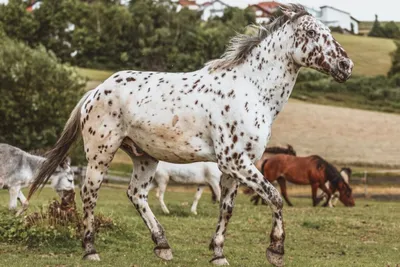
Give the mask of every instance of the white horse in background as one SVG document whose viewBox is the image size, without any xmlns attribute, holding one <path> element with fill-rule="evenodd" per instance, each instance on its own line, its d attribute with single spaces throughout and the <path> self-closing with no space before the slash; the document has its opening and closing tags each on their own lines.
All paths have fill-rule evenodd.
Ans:
<svg viewBox="0 0 400 267">
<path fill-rule="evenodd" d="M 9 206 L 9 210 L 16 210 L 18 199 L 23 207 L 16 213 L 19 215 L 28 208 L 29 203 L 20 188 L 28 187 L 31 183 L 32 184 L 35 173 L 40 166 L 45 160 L 45 158 L 30 154 L 20 149 L 7 144 L 0 144 L 0 189 L 8 189 L 10 197 Z M 70 161 L 68 157 L 66 160 L 62 162 L 51 177 L 51 185 L 61 198 L 65 197 L 65 193 L 74 189 L 74 176 L 70 166 Z"/>
<path fill-rule="evenodd" d="M 236 193 L 240 184 L 250 187 L 268 203 L 272 211 L 270 242 L 266 254 L 268 261 L 276 266 L 283 266 L 284 244 L 285 235 L 282 210 L 283 202 L 278 190 L 265 179 L 255 165 L 262 155 L 271 135 L 272 124 L 288 100 L 301 67 L 309 67 L 330 75 L 338 82 L 344 82 L 352 75 L 353 63 L 325 25 L 311 15 L 302 6 L 292 5 L 283 10 L 283 14 L 264 27 L 256 27 L 256 33 L 249 35 L 238 35 L 232 39 L 224 55 L 196 71 L 185 73 L 146 72 L 130 70 L 115 73 L 95 89 L 86 93 L 73 110 L 58 141 L 48 154 L 48 158 L 41 167 L 30 190 L 29 197 L 46 182 L 65 157 L 73 143 L 82 135 L 88 165 L 81 193 L 83 208 L 83 238 L 84 258 L 90 260 L 100 260 L 95 244 L 94 212 L 100 187 L 117 150 L 121 148 L 131 157 L 134 167 L 127 195 L 148 228 L 155 246 L 153 252 L 163 260 L 173 260 L 172 250 L 167 240 L 166 232 L 152 211 L 147 200 L 150 187 L 160 160 L 175 163 L 216 162 L 222 172 L 221 185 L 220 213 L 215 232 L 210 244 L 213 254 L 211 262 L 217 265 L 229 264 L 223 252 L 226 231 L 233 212 Z M 249 244 L 242 244 L 247 249 Z"/>
<path fill-rule="evenodd" d="M 191 208 L 192 214 L 197 214 L 197 206 L 203 192 L 203 191 L 207 184 L 210 186 L 215 195 L 217 200 L 219 201 L 221 193 L 219 184 L 220 180 L 221 172 L 218 168 L 217 164 L 212 162 L 201 162 L 185 164 L 176 164 L 160 161 L 157 168 L 153 182 L 151 186 L 152 187 L 158 186 L 159 190 L 157 196 L 159 199 L 163 212 L 169 215 L 169 211 L 164 201 L 164 195 L 167 185 L 170 180 L 180 184 L 194 184 L 199 185 Z"/>
</svg>

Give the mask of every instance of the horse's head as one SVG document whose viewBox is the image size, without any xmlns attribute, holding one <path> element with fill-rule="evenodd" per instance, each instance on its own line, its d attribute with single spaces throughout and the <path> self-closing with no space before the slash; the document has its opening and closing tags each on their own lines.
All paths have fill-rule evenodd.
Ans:
<svg viewBox="0 0 400 267">
<path fill-rule="evenodd" d="M 352 190 L 348 184 L 343 181 L 345 180 L 342 180 L 338 182 L 338 190 L 340 195 L 339 196 L 339 200 L 346 206 L 351 207 L 355 206 L 355 204 L 352 193 Z"/>
<path fill-rule="evenodd" d="M 352 174 L 352 169 L 348 167 L 343 167 L 340 171 L 340 173 L 343 178 L 348 185 Z"/>
<path fill-rule="evenodd" d="M 283 13 L 290 18 L 294 33 L 294 40 L 292 45 L 291 54 L 294 61 L 299 65 L 305 67 L 309 67 L 330 75 L 338 82 L 345 82 L 351 75 L 353 67 L 353 63 L 343 48 L 334 38 L 331 33 L 329 28 L 319 21 L 314 17 L 306 12 L 302 7 L 294 6 L 298 8 L 294 8 L 283 9 Z"/>
<path fill-rule="evenodd" d="M 52 182 L 52 186 L 56 192 L 57 192 L 60 197 L 62 201 L 70 203 L 70 201 L 74 201 L 74 199 L 71 200 L 71 196 L 74 191 L 74 174 L 70 164 L 71 163 L 70 158 L 67 157 L 57 168 L 56 170 L 51 177 Z"/>
</svg>

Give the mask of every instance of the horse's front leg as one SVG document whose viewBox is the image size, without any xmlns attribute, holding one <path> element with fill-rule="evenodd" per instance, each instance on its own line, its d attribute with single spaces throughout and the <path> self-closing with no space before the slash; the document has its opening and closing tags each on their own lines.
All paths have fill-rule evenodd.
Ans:
<svg viewBox="0 0 400 267">
<path fill-rule="evenodd" d="M 9 201 L 9 210 L 11 211 L 15 211 L 17 207 L 18 200 L 18 194 L 20 190 L 20 187 L 18 186 L 13 186 L 8 189 L 9 191 L 10 200 Z"/>
<path fill-rule="evenodd" d="M 129 187 L 127 191 L 127 195 L 128 197 L 134 205 L 136 209 L 151 233 L 152 239 L 156 245 L 154 249 L 155 254 L 162 259 L 167 260 L 172 260 L 173 257 L 171 249 L 166 238 L 165 233 L 163 228 L 154 215 L 148 204 L 148 194 L 150 186 L 154 178 L 158 162 L 157 160 L 147 155 L 132 157 L 133 162 L 135 166 L 133 172 Z M 161 196 L 163 194 L 161 184 L 159 184 Z"/>
<path fill-rule="evenodd" d="M 18 210 L 18 213 L 17 211 L 16 216 L 19 216 L 27 210 L 29 205 L 29 202 L 24 195 L 21 190 L 20 190 L 18 194 L 18 197 L 17 197 L 20 202 L 21 202 L 22 208 Z"/>
<path fill-rule="evenodd" d="M 270 244 L 267 250 L 266 255 L 269 262 L 275 266 L 283 266 L 284 262 L 283 258 L 284 252 L 284 244 L 285 236 L 283 218 L 282 210 L 283 206 L 283 201 L 277 189 L 267 180 L 263 176 L 250 160 L 245 158 L 240 166 L 240 171 L 236 173 L 236 175 L 241 183 L 252 189 L 269 205 L 272 210 L 272 228 L 270 236 Z"/>
<path fill-rule="evenodd" d="M 214 253 L 212 260 L 210 262 L 216 265 L 230 265 L 223 254 L 223 250 L 225 235 L 229 221 L 232 215 L 234 205 L 234 201 L 237 193 L 237 189 L 239 184 L 237 180 L 227 174 L 223 174 L 220 181 L 221 187 L 220 211 L 220 215 L 215 234 L 212 239 L 210 244 L 210 248 Z"/>
<path fill-rule="evenodd" d="M 333 207 L 332 202 L 332 194 L 331 190 L 327 188 L 325 184 L 322 184 L 318 187 L 327 195 L 325 203 L 322 205 L 325 207 L 327 207 L 329 203 L 329 208 L 330 207 Z"/>
<path fill-rule="evenodd" d="M 267 258 L 270 263 L 276 266 L 283 266 L 284 244 L 285 237 L 282 212 L 283 204 L 281 196 L 275 187 L 269 182 L 264 180 L 264 177 L 251 161 L 250 159 L 241 153 L 233 153 L 235 160 L 238 164 L 237 166 L 227 162 L 229 160 L 220 163 L 221 169 L 226 171 L 225 175 L 221 180 L 222 192 L 220 220 L 212 244 L 212 248 L 214 248 L 214 256 L 213 263 L 217 263 L 228 264 L 222 252 L 224 237 L 224 232 L 226 229 L 226 225 L 232 213 L 234 196 L 236 196 L 236 191 L 239 183 L 242 183 L 253 190 L 263 198 L 269 205 L 273 212 L 272 230 L 270 236 L 271 242 L 267 250 Z"/>
<path fill-rule="evenodd" d="M 197 206 L 202 194 L 205 187 L 205 185 L 199 185 L 197 189 L 193 203 L 191 208 L 191 212 L 196 215 L 197 215 Z"/>
</svg>

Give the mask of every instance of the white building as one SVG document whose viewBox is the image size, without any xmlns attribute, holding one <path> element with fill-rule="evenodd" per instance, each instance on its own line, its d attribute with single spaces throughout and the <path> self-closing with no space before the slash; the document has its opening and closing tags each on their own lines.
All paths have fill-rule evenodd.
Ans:
<svg viewBox="0 0 400 267">
<path fill-rule="evenodd" d="M 219 0 L 214 0 L 212 1 L 206 2 L 201 5 L 202 15 L 202 19 L 206 21 L 207 20 L 210 18 L 215 17 L 222 17 L 224 14 L 224 9 L 230 6 L 227 5 L 227 4 Z"/>
<path fill-rule="evenodd" d="M 352 17 L 350 13 L 330 6 L 323 6 L 318 10 L 311 8 L 307 8 L 308 12 L 313 15 L 326 25 L 329 27 L 339 27 L 350 32 L 355 32 L 353 33 L 358 34 L 359 28 L 359 21 Z"/>
</svg>

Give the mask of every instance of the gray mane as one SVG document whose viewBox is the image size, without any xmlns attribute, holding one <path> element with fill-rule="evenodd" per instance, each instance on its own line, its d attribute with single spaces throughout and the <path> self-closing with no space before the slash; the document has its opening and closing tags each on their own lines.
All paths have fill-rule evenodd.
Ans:
<svg viewBox="0 0 400 267">
<path fill-rule="evenodd" d="M 291 4 L 287 6 L 281 5 L 281 9 L 286 12 L 292 12 L 296 14 L 292 17 L 290 17 L 284 14 L 276 18 L 271 22 L 264 26 L 258 25 L 251 25 L 246 28 L 256 29 L 256 34 L 238 34 L 231 39 L 229 43 L 225 52 L 220 59 L 216 59 L 211 61 L 206 64 L 211 70 L 230 68 L 234 67 L 243 63 L 246 57 L 251 51 L 255 47 L 260 44 L 260 42 L 277 30 L 284 24 L 288 21 L 294 21 L 301 17 L 305 15 L 310 15 L 302 5 Z"/>
</svg>

